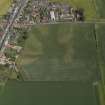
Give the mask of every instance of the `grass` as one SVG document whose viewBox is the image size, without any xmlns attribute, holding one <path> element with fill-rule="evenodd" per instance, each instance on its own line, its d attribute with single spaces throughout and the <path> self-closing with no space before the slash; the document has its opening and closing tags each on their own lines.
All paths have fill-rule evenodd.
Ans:
<svg viewBox="0 0 105 105">
<path fill-rule="evenodd" d="M 11 3 L 11 0 L 0 0 L 0 14 L 1 16 L 5 14 L 7 11 Z"/>
</svg>

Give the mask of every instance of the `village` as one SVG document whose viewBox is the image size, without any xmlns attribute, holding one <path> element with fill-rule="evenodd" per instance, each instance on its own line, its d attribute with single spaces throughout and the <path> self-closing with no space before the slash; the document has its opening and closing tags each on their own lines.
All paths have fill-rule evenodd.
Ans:
<svg viewBox="0 0 105 105">
<path fill-rule="evenodd" d="M 23 49 L 25 40 L 27 39 L 27 33 L 28 31 L 31 27 L 31 25 L 41 24 L 46 23 L 50 24 L 58 22 L 69 22 L 84 21 L 84 12 L 82 8 L 75 8 L 70 5 L 67 3 L 57 2 L 53 2 L 46 0 L 29 0 L 27 4 L 23 10 L 21 12 L 19 16 L 18 16 L 13 24 L 12 28 L 11 28 L 9 33 L 10 37 L 9 41 L 6 41 L 5 44 L 5 51 L 0 53 L 0 65 L 2 65 L 9 68 L 10 69 L 15 69 L 16 72 L 19 72 L 16 65 L 16 61 L 18 58 L 22 49 Z M 0 27 L 1 27 L 0 35 L 1 39 L 4 32 L 5 28 L 9 23 L 11 20 L 11 18 L 15 10 L 16 5 L 18 5 L 18 0 L 13 0 L 13 2 L 7 13 L 3 16 L 2 23 Z"/>
<path fill-rule="evenodd" d="M 68 4 L 69 3 L 61 2 L 53 2 L 46 0 L 29 0 L 28 4 L 27 5 L 24 9 L 24 11 L 22 11 L 20 15 L 16 20 L 14 24 L 16 25 L 16 24 L 20 25 L 21 23 L 21 25 L 28 24 L 26 25 L 33 24 L 50 23 L 57 22 L 69 22 L 84 21 L 84 10 L 81 8 L 75 8 Z M 11 6 L 6 15 L 4 15 L 4 21 L 5 23 L 9 21 L 6 20 L 8 20 L 14 11 L 14 9 L 13 9 L 17 4 L 17 0 L 13 0 L 13 2 Z"/>
<path fill-rule="evenodd" d="M 19 22 L 26 23 L 36 24 L 39 23 L 44 23 L 59 22 L 72 21 L 70 22 L 77 21 L 84 21 L 84 16 L 83 9 L 79 8 L 78 10 L 78 8 L 76 9 L 71 6 L 70 5 L 66 3 L 56 2 L 50 2 L 46 0 L 32 0 L 30 1 L 29 1 L 23 12 L 22 12 L 20 16 L 16 21 L 18 24 Z"/>
</svg>

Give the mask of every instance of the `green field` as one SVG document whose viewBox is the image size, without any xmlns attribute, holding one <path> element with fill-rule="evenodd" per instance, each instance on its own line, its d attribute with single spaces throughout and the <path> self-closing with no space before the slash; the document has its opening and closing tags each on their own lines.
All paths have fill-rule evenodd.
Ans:
<svg viewBox="0 0 105 105">
<path fill-rule="evenodd" d="M 104 42 L 105 35 L 104 37 L 105 33 L 105 24 L 103 23 L 104 24 L 100 23 L 102 24 L 98 23 L 100 24 L 95 24 L 95 30 L 96 32 L 95 33 L 96 39 L 97 53 L 98 62 L 100 70 L 101 76 L 101 83 L 100 81 L 101 84 L 99 86 L 100 100 L 102 104 L 103 105 L 105 104 L 105 40 Z"/>
<path fill-rule="evenodd" d="M 100 67 L 102 73 L 103 79 L 104 82 L 105 80 L 105 39 L 104 41 L 105 37 L 105 24 L 97 24 L 96 27 L 96 33 L 97 39 L 98 51 L 99 57 L 98 55 L 99 59 Z"/>
<path fill-rule="evenodd" d="M 75 96 L 71 94 L 71 98 L 69 98 L 73 100 L 75 99 L 78 104 L 76 103 L 73 105 L 82 105 L 78 103 L 80 103 L 85 101 L 86 102 L 88 98 L 84 98 L 82 102 L 79 96 L 77 96 L 85 93 L 86 96 L 88 96 L 89 90 L 93 88 L 94 96 L 95 100 L 100 101 L 101 105 L 104 105 L 104 87 L 103 82 L 99 82 L 99 81 L 100 79 L 104 81 L 104 62 L 103 58 L 104 52 L 103 54 L 104 47 L 102 47 L 102 46 L 104 42 L 104 29 L 105 25 L 103 24 L 90 24 L 80 23 L 82 24 L 73 23 L 69 24 L 65 23 L 66 24 L 62 24 L 42 25 L 34 26 L 30 32 L 29 31 L 29 36 L 25 43 L 24 49 L 21 55 L 20 60 L 20 67 L 22 75 L 24 80 L 33 81 L 43 81 L 44 84 L 44 81 L 69 81 L 69 85 L 74 88 L 74 91 L 70 88 L 69 88 L 71 93 L 71 91 L 79 98 L 80 102 L 76 97 L 72 97 Z M 75 91 L 75 89 L 82 89 L 83 86 L 84 89 L 85 85 L 87 88 L 90 84 L 91 87 L 84 90 L 88 93 L 83 92 L 83 93 L 79 90 L 81 94 Z M 93 101 L 88 100 L 88 104 L 91 105 Z M 98 105 L 98 102 L 94 101 L 95 103 L 93 104 Z M 90 97 L 94 97 L 91 94 Z M 100 72 L 101 74 L 102 77 L 100 77 Z M 79 87 L 80 84 L 82 87 Z M 86 83 L 82 85 L 82 83 Z M 70 102 L 73 103 L 73 101 Z"/>
<path fill-rule="evenodd" d="M 94 24 L 55 24 L 53 25 L 47 25 L 37 26 L 33 27 L 32 31 L 30 32 L 29 33 L 29 37 L 26 43 L 20 59 L 21 59 L 20 63 L 23 74 L 25 74 L 27 78 L 27 79 L 32 80 L 36 80 L 34 81 L 41 80 L 55 80 L 59 81 L 80 80 L 84 81 L 87 80 L 96 80 L 97 76 L 97 72 L 98 68 L 96 58 L 96 45 L 94 35 Z"/>
<path fill-rule="evenodd" d="M 7 11 L 10 5 L 12 0 L 0 0 L 0 15 L 4 15 Z"/>
<path fill-rule="evenodd" d="M 97 97 L 98 98 L 96 94 L 97 94 L 94 86 L 91 85 L 91 83 L 87 82 L 86 83 L 82 82 L 19 82 L 13 81 L 15 82 L 7 82 L 9 83 L 5 86 L 4 93 L 2 90 L 2 94 L 0 98 L 0 105 L 99 105 Z"/>
<path fill-rule="evenodd" d="M 97 14 L 100 19 L 105 19 L 105 9 L 104 11 L 105 4 L 105 0 L 94 0 L 96 5 Z"/>
</svg>

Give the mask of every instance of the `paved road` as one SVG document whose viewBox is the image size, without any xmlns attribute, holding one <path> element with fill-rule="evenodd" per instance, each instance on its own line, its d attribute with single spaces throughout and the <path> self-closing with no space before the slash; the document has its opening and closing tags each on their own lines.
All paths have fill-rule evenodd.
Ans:
<svg viewBox="0 0 105 105">
<path fill-rule="evenodd" d="M 0 51 L 3 52 L 4 52 L 5 48 L 5 43 L 8 43 L 10 36 L 9 31 L 10 33 L 10 29 L 11 29 L 13 24 L 20 14 L 22 10 L 23 10 L 25 6 L 28 2 L 30 0 L 20 0 L 14 10 L 14 11 L 10 17 L 9 22 L 6 27 L 4 31 L 3 37 L 1 38 L 0 43 Z"/>
</svg>

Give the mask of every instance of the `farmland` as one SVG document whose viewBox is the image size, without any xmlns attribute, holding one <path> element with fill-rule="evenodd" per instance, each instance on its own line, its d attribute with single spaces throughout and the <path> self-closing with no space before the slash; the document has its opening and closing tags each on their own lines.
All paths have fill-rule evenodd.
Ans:
<svg viewBox="0 0 105 105">
<path fill-rule="evenodd" d="M 94 92 L 95 90 L 95 97 L 99 99 L 100 96 L 100 101 L 103 105 L 104 102 L 103 97 L 104 90 L 103 89 L 105 85 L 103 84 L 104 78 L 104 56 L 103 58 L 104 52 L 103 54 L 104 46 L 104 37 L 103 39 L 104 33 L 104 29 L 105 25 L 103 24 L 96 24 L 90 23 L 92 24 L 78 23 L 73 23 L 69 24 L 65 23 L 66 24 L 62 24 L 42 25 L 34 26 L 30 32 L 29 31 L 29 35 L 30 35 L 26 41 L 23 52 L 22 53 L 20 59 L 20 66 L 22 75 L 24 79 L 24 80 L 33 81 L 62 81 L 69 81 L 70 85 L 75 87 L 73 84 L 75 84 L 78 89 L 79 84 L 86 83 L 84 86 L 88 87 L 89 85 L 95 88 Z M 91 88 L 89 88 L 85 90 L 87 91 L 88 93 Z M 97 92 L 96 90 L 98 90 L 98 94 Z M 71 90 L 75 93 L 72 89 Z M 99 81 L 102 80 L 102 82 Z M 96 102 L 95 105 L 97 105 Z M 100 75 L 101 72 L 101 77 Z M 97 81 L 99 82 L 94 82 Z M 87 94 L 86 92 L 85 95 Z"/>
<path fill-rule="evenodd" d="M 2 92 L 2 97 L 0 97 L 0 104 L 3 105 L 43 105 L 41 104 L 48 105 L 66 105 L 64 104 L 71 105 L 99 105 L 98 102 L 96 95 L 95 97 L 96 93 L 94 92 L 96 92 L 95 88 L 90 84 L 92 83 L 86 82 L 87 83 L 81 82 L 21 82 L 11 81 L 13 82 L 8 82 L 6 86 L 5 87 L 4 92 Z"/>
<path fill-rule="evenodd" d="M 105 19 L 105 15 L 104 8 L 105 4 L 104 6 L 105 2 L 105 0 L 95 0 L 96 10 L 97 10 L 97 14 L 100 19 Z"/>
<path fill-rule="evenodd" d="M 21 56 L 21 62 L 20 64 L 22 68 L 22 72 L 23 72 L 23 70 L 26 75 L 28 74 L 29 80 L 36 80 L 34 81 L 41 80 L 46 80 L 51 81 L 55 80 L 62 81 L 67 80 L 65 81 L 74 80 L 84 80 L 82 81 L 89 80 L 99 79 L 97 77 L 97 70 L 98 70 L 96 58 L 96 45 L 94 35 L 94 24 L 55 24 L 53 25 L 47 25 L 37 26 L 33 27 L 32 31 L 29 33 L 30 35 L 25 44 L 24 49 Z"/>
<path fill-rule="evenodd" d="M 105 75 L 105 65 L 104 67 L 105 63 L 105 40 L 104 42 L 105 37 L 105 33 L 104 28 L 105 30 L 105 24 L 97 24 L 96 27 L 96 34 L 97 40 L 98 52 L 99 56 L 98 56 L 101 70 L 103 77 L 103 81 L 105 81 L 105 77 L 104 79 Z"/>
</svg>

